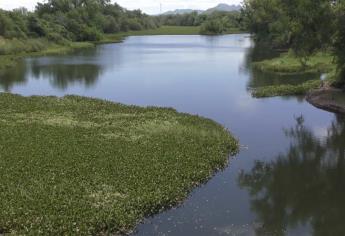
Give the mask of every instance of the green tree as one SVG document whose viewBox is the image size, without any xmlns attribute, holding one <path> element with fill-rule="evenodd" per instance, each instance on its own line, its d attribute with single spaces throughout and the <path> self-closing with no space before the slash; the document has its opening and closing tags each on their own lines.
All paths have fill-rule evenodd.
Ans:
<svg viewBox="0 0 345 236">
<path fill-rule="evenodd" d="M 336 2 L 335 9 L 335 29 L 333 49 L 336 59 L 338 67 L 338 72 L 341 83 L 340 84 L 342 87 L 345 83 L 345 2 L 344 0 L 340 0 Z"/>
</svg>

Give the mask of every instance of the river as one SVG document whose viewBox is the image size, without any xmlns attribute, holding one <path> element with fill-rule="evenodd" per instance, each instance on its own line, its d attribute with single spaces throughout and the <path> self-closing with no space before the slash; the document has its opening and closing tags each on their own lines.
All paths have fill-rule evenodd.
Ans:
<svg viewBox="0 0 345 236">
<path fill-rule="evenodd" d="M 312 235 L 345 235 L 345 200 L 345 118 L 314 108 L 301 97 L 282 97 L 254 99 L 249 92 L 254 87 L 282 83 L 295 83 L 299 81 L 318 78 L 320 75 L 289 76 L 281 77 L 257 72 L 250 68 L 250 63 L 265 53 L 256 48 L 247 34 L 235 34 L 215 37 L 201 36 L 151 36 L 129 37 L 121 44 L 107 44 L 65 55 L 28 58 L 17 66 L 0 75 L 0 90 L 25 95 L 49 95 L 60 96 L 71 94 L 100 98 L 122 103 L 144 106 L 157 106 L 172 107 L 181 112 L 196 114 L 213 119 L 226 127 L 239 139 L 242 146 L 239 155 L 230 159 L 229 167 L 215 175 L 209 182 L 193 191 L 188 198 L 178 207 L 148 218 L 136 228 L 134 235 Z"/>
</svg>

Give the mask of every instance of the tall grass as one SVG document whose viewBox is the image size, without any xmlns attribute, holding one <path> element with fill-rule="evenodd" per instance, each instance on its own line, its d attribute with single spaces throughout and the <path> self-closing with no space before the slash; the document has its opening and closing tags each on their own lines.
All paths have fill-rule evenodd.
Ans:
<svg viewBox="0 0 345 236">
<path fill-rule="evenodd" d="M 36 52 L 44 50 L 48 48 L 51 44 L 52 43 L 49 43 L 47 39 L 43 39 L 39 38 L 41 39 L 27 39 L 23 40 L 15 39 L 7 40 L 9 39 L 3 40 L 1 40 L 0 47 L 0 55 L 20 54 L 25 53 Z"/>
</svg>

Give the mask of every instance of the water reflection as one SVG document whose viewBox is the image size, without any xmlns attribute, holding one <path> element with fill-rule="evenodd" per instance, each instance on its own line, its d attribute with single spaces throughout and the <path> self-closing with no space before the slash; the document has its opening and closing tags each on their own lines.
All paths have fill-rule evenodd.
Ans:
<svg viewBox="0 0 345 236">
<path fill-rule="evenodd" d="M 109 64 L 103 61 L 102 58 L 107 59 L 112 59 L 102 56 L 97 48 L 92 48 L 75 52 L 73 55 L 64 55 L 47 57 L 31 58 L 21 61 L 15 68 L 11 68 L 5 71 L 0 74 L 0 89 L 6 92 L 11 92 L 15 87 L 19 87 L 25 85 L 30 86 L 34 81 L 38 82 L 37 86 L 40 86 L 39 81 L 40 80 L 49 82 L 52 88 L 65 91 L 71 86 L 79 86 L 88 88 L 96 84 L 97 81 L 100 77 L 104 70 Z"/>
<path fill-rule="evenodd" d="M 297 85 L 307 81 L 312 80 L 318 79 L 320 78 L 320 74 L 310 73 L 305 74 L 287 75 L 279 75 L 272 73 L 263 72 L 259 70 L 252 68 L 252 74 L 251 78 L 248 82 L 247 86 L 249 89 L 252 88 L 262 87 L 264 86 L 279 85 L 286 84 Z"/>
<path fill-rule="evenodd" d="M 17 64 L 15 69 L 12 69 L 6 70 L 1 73 L 0 74 L 0 88 L 5 92 L 9 92 L 12 90 L 13 86 L 18 85 L 24 84 L 27 82 L 26 77 L 27 66 L 25 62 L 21 62 Z"/>
<path fill-rule="evenodd" d="M 303 116 L 296 118 L 296 125 L 289 129 L 284 130 L 284 134 L 292 140 L 291 144 L 286 153 L 279 154 L 272 162 L 268 163 L 257 161 L 253 169 L 248 172 L 241 172 L 238 179 L 239 185 L 249 191 L 251 198 L 251 208 L 257 214 L 257 219 L 262 225 L 256 229 L 256 235 L 285 235 L 287 228 L 310 224 L 314 235 L 345 235 L 345 229 L 342 222 L 345 217 L 345 148 L 343 144 L 345 139 L 345 121 L 343 117 L 337 116 L 330 126 L 326 128 L 323 138 L 317 138 L 313 131 L 304 124 Z"/>
<path fill-rule="evenodd" d="M 320 73 L 312 73 L 289 75 L 279 75 L 275 73 L 271 73 L 263 72 L 252 67 L 253 62 L 261 61 L 266 59 L 270 59 L 279 55 L 281 52 L 274 50 L 267 44 L 256 44 L 252 43 L 252 47 L 248 49 L 246 53 L 244 65 L 245 71 L 251 75 L 248 81 L 247 86 L 248 91 L 249 89 L 265 86 L 276 85 L 280 85 L 287 84 L 296 85 L 306 81 L 316 79 L 320 79 Z"/>
<path fill-rule="evenodd" d="M 42 65 L 36 62 L 32 62 L 30 70 L 31 69 L 32 76 L 36 79 L 44 78 L 49 79 L 51 85 L 55 88 L 63 89 L 67 89 L 69 85 L 77 84 L 80 86 L 90 87 L 95 84 L 100 75 L 102 70 L 101 67 L 95 64 L 52 64 Z"/>
</svg>

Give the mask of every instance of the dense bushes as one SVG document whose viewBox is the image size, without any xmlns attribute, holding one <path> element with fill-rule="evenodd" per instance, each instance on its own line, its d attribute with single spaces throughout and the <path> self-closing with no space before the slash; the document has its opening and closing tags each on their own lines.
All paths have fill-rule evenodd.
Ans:
<svg viewBox="0 0 345 236">
<path fill-rule="evenodd" d="M 207 20 L 209 21 L 205 21 L 201 26 L 200 33 L 202 34 L 209 35 L 218 34 L 222 34 L 225 30 L 225 28 L 221 21 L 217 20 Z"/>
<path fill-rule="evenodd" d="M 35 12 L 29 12 L 24 9 L 19 9 L 11 11 L 6 11 L 0 10 L 0 36 L 10 39 L 40 38 L 45 37 L 57 43 L 63 43 L 67 40 L 78 41 L 96 41 L 101 39 L 103 33 L 116 33 L 120 31 L 136 30 L 156 28 L 157 22 L 155 18 L 144 14 L 140 11 L 128 11 L 116 4 L 112 4 L 107 0 L 49 0 L 46 2 L 37 4 Z"/>
<path fill-rule="evenodd" d="M 9 40 L 2 40 L 1 44 L 0 45 L 0 55 L 4 55 L 17 54 L 28 52 L 26 53 L 33 52 L 37 52 L 45 49 L 48 47 L 49 43 L 46 39 L 28 39 L 24 40 L 16 39 L 13 39 Z"/>
<path fill-rule="evenodd" d="M 161 25 L 176 26 L 201 26 L 200 31 L 201 34 L 205 34 L 209 35 L 220 34 L 224 33 L 233 29 L 244 30 L 243 20 L 240 12 L 235 11 L 233 12 L 215 12 L 211 14 L 199 14 L 195 12 L 185 14 L 169 15 L 164 15 L 157 17 L 158 20 Z"/>
<path fill-rule="evenodd" d="M 300 58 L 301 65 L 306 65 L 310 56 L 321 50 L 327 50 L 332 49 L 337 62 L 339 78 L 345 81 L 345 0 L 291 0 L 287 1 L 283 0 L 245 0 L 243 13 L 244 19 L 248 28 L 255 36 L 256 41 L 264 41 L 269 43 L 274 47 L 286 49 L 291 48 L 295 55 Z"/>
</svg>

